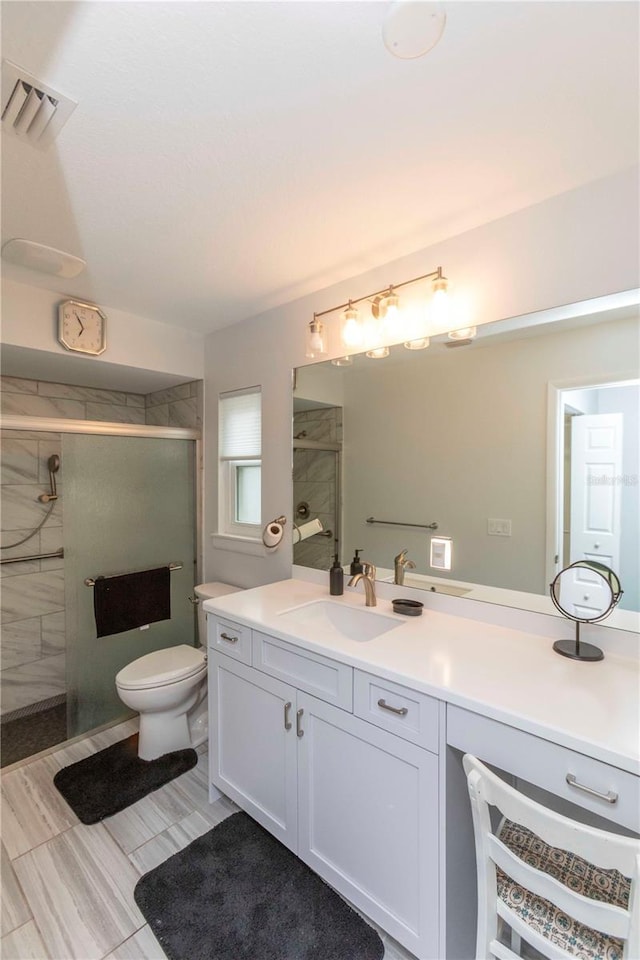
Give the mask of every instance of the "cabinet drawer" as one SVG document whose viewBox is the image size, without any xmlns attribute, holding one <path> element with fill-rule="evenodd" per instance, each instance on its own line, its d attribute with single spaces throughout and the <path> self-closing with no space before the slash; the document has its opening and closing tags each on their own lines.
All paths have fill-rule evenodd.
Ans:
<svg viewBox="0 0 640 960">
<path fill-rule="evenodd" d="M 435 753 L 438 753 L 439 701 L 431 697 L 390 681 L 356 670 L 354 674 L 354 714 L 374 724 Z"/>
<path fill-rule="evenodd" d="M 463 752 L 467 752 L 566 801 L 573 803 L 606 819 L 640 833 L 640 777 L 598 760 L 502 723 L 454 706 L 448 706 L 447 711 L 447 743 Z M 567 783 L 567 775 L 576 779 L 577 785 Z M 608 794 L 612 795 L 613 803 L 605 799 Z"/>
<path fill-rule="evenodd" d="M 353 669 L 349 666 L 300 648 L 278 639 L 253 630 L 253 666 L 265 673 L 290 683 L 301 690 L 351 712 L 353 705 Z"/>
<path fill-rule="evenodd" d="M 217 650 L 247 664 L 251 664 L 251 629 L 233 622 L 222 620 L 208 616 L 207 620 L 208 648 Z"/>
</svg>

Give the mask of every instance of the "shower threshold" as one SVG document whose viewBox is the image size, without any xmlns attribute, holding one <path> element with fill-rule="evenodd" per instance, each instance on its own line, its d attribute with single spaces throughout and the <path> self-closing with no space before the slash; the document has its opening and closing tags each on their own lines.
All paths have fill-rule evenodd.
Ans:
<svg viewBox="0 0 640 960">
<path fill-rule="evenodd" d="M 8 717 L 3 717 L 0 723 L 0 766 L 5 767 L 66 740 L 67 736 L 66 698 L 61 701 L 37 711 L 15 716 L 21 711 L 16 711 Z M 59 697 L 54 700 L 60 701 Z"/>
</svg>

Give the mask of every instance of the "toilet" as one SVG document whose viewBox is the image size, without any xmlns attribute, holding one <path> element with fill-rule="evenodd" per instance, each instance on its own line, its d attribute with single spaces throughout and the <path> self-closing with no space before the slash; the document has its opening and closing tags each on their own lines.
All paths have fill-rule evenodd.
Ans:
<svg viewBox="0 0 640 960">
<path fill-rule="evenodd" d="M 196 586 L 194 590 L 198 607 L 198 633 L 199 647 L 182 644 L 152 652 L 134 660 L 117 673 L 115 680 L 118 695 L 125 705 L 139 713 L 139 733 L 138 756 L 144 760 L 152 760 L 169 752 L 199 745 L 207 740 L 208 732 L 207 693 L 207 645 L 206 614 L 202 607 L 202 601 L 237 592 L 242 589 L 222 582 L 211 582 Z"/>
</svg>

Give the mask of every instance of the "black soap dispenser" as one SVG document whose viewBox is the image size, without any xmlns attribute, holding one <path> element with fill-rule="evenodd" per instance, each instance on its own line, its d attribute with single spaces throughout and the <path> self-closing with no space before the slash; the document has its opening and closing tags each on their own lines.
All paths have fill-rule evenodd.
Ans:
<svg viewBox="0 0 640 960">
<path fill-rule="evenodd" d="M 339 561 L 337 552 L 334 557 L 334 562 L 330 569 L 330 595 L 337 596 L 343 595 L 344 587 L 344 573 Z"/>
<path fill-rule="evenodd" d="M 364 571 L 363 565 L 360 559 L 359 554 L 361 553 L 361 549 L 356 549 L 355 554 L 350 566 L 350 572 L 352 576 L 358 573 L 363 573 Z"/>
</svg>

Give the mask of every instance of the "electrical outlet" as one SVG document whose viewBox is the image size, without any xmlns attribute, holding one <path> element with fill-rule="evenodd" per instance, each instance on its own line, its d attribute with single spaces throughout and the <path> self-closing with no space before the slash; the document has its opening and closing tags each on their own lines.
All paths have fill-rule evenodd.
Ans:
<svg viewBox="0 0 640 960">
<path fill-rule="evenodd" d="M 487 521 L 487 534 L 491 536 L 495 536 L 510 537 L 512 534 L 511 523 L 511 519 L 501 519 L 489 518 Z"/>
</svg>

